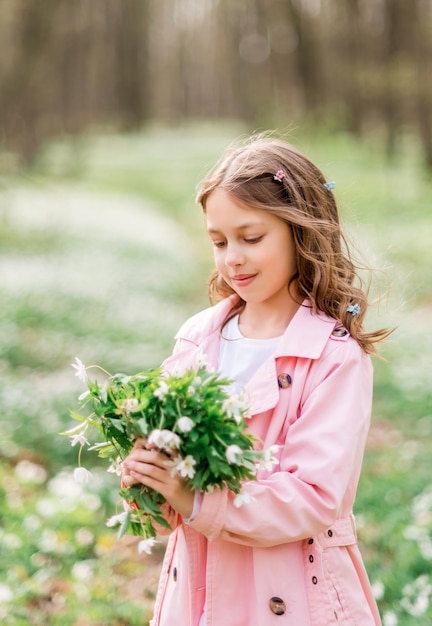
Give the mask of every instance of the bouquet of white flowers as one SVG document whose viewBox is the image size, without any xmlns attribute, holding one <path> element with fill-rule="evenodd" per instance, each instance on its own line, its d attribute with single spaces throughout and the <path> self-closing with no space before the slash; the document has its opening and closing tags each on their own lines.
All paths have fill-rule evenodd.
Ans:
<svg viewBox="0 0 432 626">
<path fill-rule="evenodd" d="M 88 478 L 88 471 L 81 466 L 81 454 L 84 447 L 98 452 L 99 456 L 111 460 L 109 470 L 121 475 L 121 464 L 131 450 L 137 438 L 141 437 L 167 455 L 167 464 L 184 478 L 188 487 L 206 492 L 225 486 L 237 495 L 233 503 L 238 506 L 249 501 L 248 493 L 241 493 L 242 481 L 254 479 L 258 467 L 270 468 L 274 461 L 274 447 L 264 451 L 254 450 L 255 439 L 245 431 L 246 423 L 247 403 L 241 395 L 230 396 L 225 389 L 231 381 L 221 378 L 218 373 L 209 371 L 203 366 L 189 369 L 181 375 L 166 375 L 159 369 L 153 369 L 131 376 L 120 374 L 111 375 L 98 366 L 87 367 L 76 358 L 76 374 L 88 387 L 80 397 L 79 413 L 71 410 L 71 416 L 81 424 L 63 433 L 71 438 L 71 445 L 79 444 L 79 466 L 75 471 L 76 479 L 81 480 Z M 144 537 L 145 551 L 156 534 L 152 521 L 169 528 L 160 507 L 165 501 L 162 495 L 140 484 L 120 490 L 121 497 L 131 505 L 127 510 L 107 521 L 108 526 L 119 526 L 120 537 L 127 532 Z M 96 368 L 106 373 L 103 383 L 89 379 L 88 370 Z M 104 441 L 91 444 L 88 438 L 89 432 L 96 429 L 101 433 Z M 87 415 L 80 414 L 85 407 Z"/>
</svg>

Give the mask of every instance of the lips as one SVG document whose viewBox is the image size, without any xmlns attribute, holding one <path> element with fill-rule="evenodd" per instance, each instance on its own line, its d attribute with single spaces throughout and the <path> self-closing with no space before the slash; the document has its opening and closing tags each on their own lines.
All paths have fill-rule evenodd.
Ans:
<svg viewBox="0 0 432 626">
<path fill-rule="evenodd" d="M 240 274 L 242 275 L 237 275 L 233 277 L 232 276 L 232 281 L 239 287 L 243 287 L 247 286 L 253 281 L 257 274 Z"/>
</svg>

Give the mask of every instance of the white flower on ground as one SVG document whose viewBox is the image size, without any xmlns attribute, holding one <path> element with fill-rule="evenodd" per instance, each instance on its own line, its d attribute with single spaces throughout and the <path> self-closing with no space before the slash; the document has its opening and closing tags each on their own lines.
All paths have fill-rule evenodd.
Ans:
<svg viewBox="0 0 432 626">
<path fill-rule="evenodd" d="M 76 370 L 75 374 L 82 382 L 87 383 L 87 373 L 86 368 L 82 361 L 77 357 L 75 357 L 76 364 L 72 364 L 72 367 Z"/>
<path fill-rule="evenodd" d="M 176 423 L 176 427 L 183 433 L 190 432 L 194 426 L 194 422 L 190 417 L 186 416 L 183 416 L 178 419 Z"/>
<path fill-rule="evenodd" d="M 233 444 L 227 447 L 225 452 L 226 458 L 229 464 L 236 464 L 237 462 L 237 455 L 241 455 L 242 451 L 240 447 L 235 444 Z"/>
<path fill-rule="evenodd" d="M 233 503 L 236 508 L 240 508 L 243 504 L 248 504 L 255 501 L 255 498 L 248 492 L 240 492 L 234 499 Z"/>
<path fill-rule="evenodd" d="M 2 583 L 0 583 L 0 604 L 10 602 L 14 599 L 14 594 L 10 586 L 6 584 Z"/>
<path fill-rule="evenodd" d="M 196 473 L 194 467 L 196 465 L 196 461 L 191 455 L 187 455 L 184 459 L 179 456 L 172 460 L 167 460 L 164 464 L 171 468 L 171 476 L 175 476 L 176 474 L 180 474 L 184 478 L 188 478 L 192 479 Z"/>
<path fill-rule="evenodd" d="M 385 611 L 383 615 L 383 626 L 397 626 L 398 624 L 398 618 L 396 614 L 392 611 Z"/>
<path fill-rule="evenodd" d="M 107 520 L 106 525 L 108 527 L 113 528 L 117 526 L 122 525 L 126 519 L 126 518 L 129 512 L 125 511 L 119 514 L 115 515 L 114 515 Z"/>
<path fill-rule="evenodd" d="M 159 542 L 153 537 L 150 538 L 146 539 L 139 542 L 137 547 L 139 555 L 140 554 L 144 553 L 143 552 L 147 554 L 151 554 L 153 546 Z"/>
<path fill-rule="evenodd" d="M 275 456 L 278 452 L 282 446 L 273 445 L 263 451 L 263 458 L 259 462 L 257 468 L 260 471 L 266 470 L 267 471 L 272 471 L 273 465 L 277 465 L 279 462 L 278 458 Z"/>
<path fill-rule="evenodd" d="M 371 585 L 373 595 L 376 600 L 380 600 L 384 597 L 385 587 L 383 582 L 378 580 Z"/>
<path fill-rule="evenodd" d="M 243 414 L 248 408 L 248 404 L 242 395 L 233 395 L 228 398 L 224 400 L 222 407 L 223 411 L 227 414 L 227 417 L 235 420 L 237 424 L 240 424 Z"/>
<path fill-rule="evenodd" d="M 88 470 L 82 467 L 76 467 L 74 471 L 74 478 L 76 482 L 80 484 L 84 484 L 88 483 L 89 480 L 92 475 L 91 474 Z"/>
<path fill-rule="evenodd" d="M 169 388 L 168 384 L 164 381 L 163 380 L 159 382 L 159 386 L 157 388 L 153 393 L 153 395 L 161 400 L 163 400 L 168 393 L 169 392 Z"/>
<path fill-rule="evenodd" d="M 432 593 L 432 586 L 429 582 L 429 578 L 427 574 L 419 576 L 413 583 L 406 584 L 403 590 L 403 596 L 400 602 L 401 605 L 407 613 L 414 617 L 418 617 L 425 614 L 429 606 L 430 601 L 430 597 Z"/>
<path fill-rule="evenodd" d="M 135 398 L 129 398 L 124 401 L 123 408 L 126 414 L 128 415 L 132 412 L 136 411 L 139 405 L 138 400 Z"/>
<path fill-rule="evenodd" d="M 148 443 L 154 445 L 161 450 L 164 450 L 168 452 L 179 448 L 181 443 L 180 437 L 175 433 L 169 430 L 164 430 L 154 429 L 150 434 L 148 438 Z"/>
</svg>

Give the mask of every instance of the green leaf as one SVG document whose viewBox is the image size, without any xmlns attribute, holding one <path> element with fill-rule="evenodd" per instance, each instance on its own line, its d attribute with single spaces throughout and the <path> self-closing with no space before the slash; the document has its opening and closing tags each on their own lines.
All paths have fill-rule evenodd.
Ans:
<svg viewBox="0 0 432 626">
<path fill-rule="evenodd" d="M 120 527 L 118 531 L 118 537 L 121 538 L 126 534 L 130 526 L 131 520 L 131 513 L 132 512 L 128 511 L 126 516 Z"/>
<path fill-rule="evenodd" d="M 69 410 L 70 416 L 74 419 L 78 421 L 83 422 L 87 420 L 87 417 L 81 415 L 72 410 Z"/>
</svg>

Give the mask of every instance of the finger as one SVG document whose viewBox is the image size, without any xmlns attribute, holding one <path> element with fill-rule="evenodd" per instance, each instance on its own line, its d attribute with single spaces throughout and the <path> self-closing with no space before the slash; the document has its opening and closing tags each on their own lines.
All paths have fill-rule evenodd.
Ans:
<svg viewBox="0 0 432 626">
<path fill-rule="evenodd" d="M 126 468 L 130 468 L 132 463 L 138 462 L 151 464 L 159 467 L 163 468 L 168 456 L 156 449 L 152 450 L 144 449 L 141 448 L 136 450 L 125 460 L 124 464 Z"/>
</svg>

